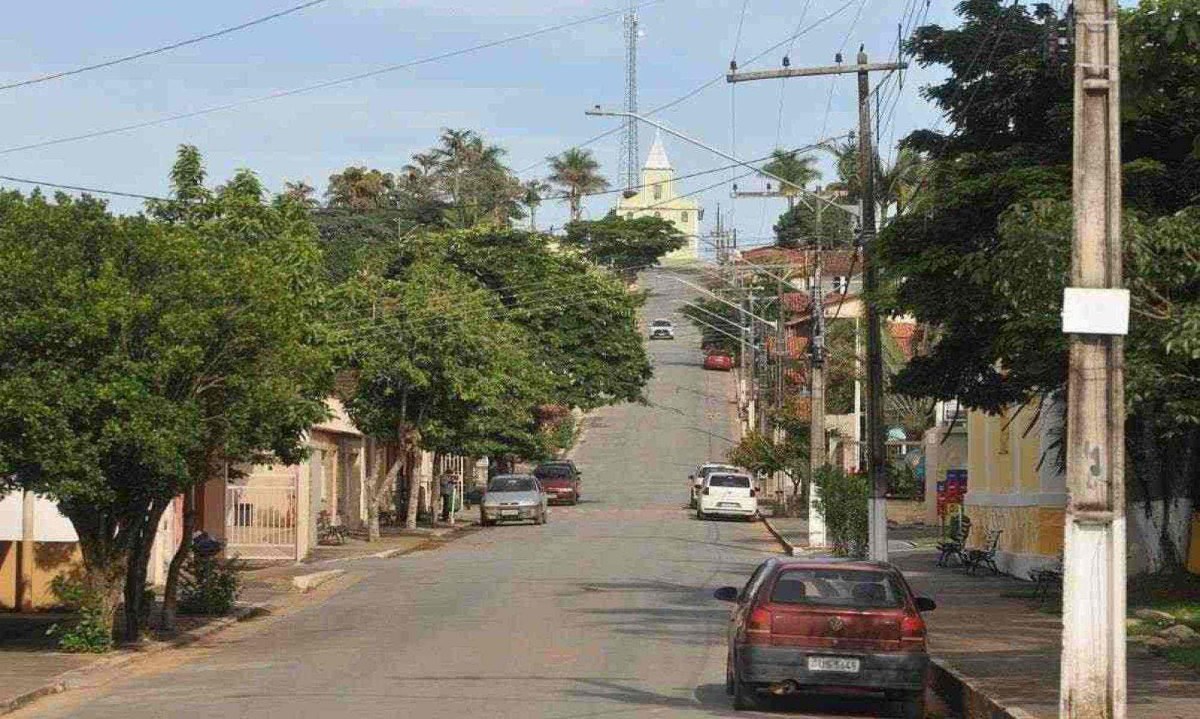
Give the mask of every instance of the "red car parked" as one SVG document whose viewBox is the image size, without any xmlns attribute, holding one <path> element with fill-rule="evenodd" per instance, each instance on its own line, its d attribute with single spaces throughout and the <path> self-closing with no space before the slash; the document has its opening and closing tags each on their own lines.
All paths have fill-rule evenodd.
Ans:
<svg viewBox="0 0 1200 719">
<path fill-rule="evenodd" d="M 729 371 L 733 370 L 733 358 L 728 353 L 721 351 L 712 351 L 706 355 L 703 364 L 704 369 L 708 370 Z"/>
<path fill-rule="evenodd" d="M 904 718 L 923 719 L 927 668 L 926 629 L 920 613 L 936 608 L 933 600 L 915 596 L 900 572 L 889 564 L 877 562 L 770 558 L 758 567 L 744 588 L 722 587 L 713 596 L 733 603 L 728 632 L 727 693 L 734 695 L 734 709 L 754 709 L 764 692 L 779 695 L 814 689 L 855 693 L 866 690 L 882 692 L 889 701 L 902 701 Z"/>
</svg>

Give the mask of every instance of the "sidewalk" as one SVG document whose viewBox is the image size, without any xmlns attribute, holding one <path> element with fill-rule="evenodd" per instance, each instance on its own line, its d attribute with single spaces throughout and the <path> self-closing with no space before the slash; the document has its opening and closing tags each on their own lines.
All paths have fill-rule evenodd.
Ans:
<svg viewBox="0 0 1200 719">
<path fill-rule="evenodd" d="M 915 590 L 936 600 L 938 609 L 926 615 L 932 654 L 968 681 L 968 694 L 975 690 L 1013 716 L 1058 717 L 1059 665 L 1061 646 L 1061 618 L 1055 610 L 1046 609 L 1026 598 L 1031 584 L 1003 575 L 967 575 L 961 569 L 936 567 L 936 551 L 914 551 L 895 554 L 892 559 L 914 586 Z M 1192 719 L 1200 716 L 1200 674 L 1171 664 L 1132 641 L 1127 647 L 1128 718 L 1133 719 Z"/>
<path fill-rule="evenodd" d="M 74 654 L 57 651 L 57 639 L 46 635 L 46 630 L 56 622 L 69 619 L 69 615 L 44 613 L 26 614 L 0 613 L 0 715 L 11 712 L 41 696 L 64 691 L 85 672 L 115 666 L 177 646 L 188 644 L 239 621 L 281 609 L 301 594 L 292 584 L 296 577 L 339 568 L 356 559 L 393 557 L 432 548 L 455 538 L 472 526 L 468 514 L 462 513 L 453 528 L 442 526 L 402 532 L 389 532 L 372 544 L 352 537 L 344 545 L 319 546 L 303 564 L 291 562 L 251 568 L 242 573 L 243 586 L 234 615 L 224 617 L 202 617 L 181 615 L 178 620 L 179 631 L 173 636 L 148 642 L 138 648 L 120 649 L 101 655 Z"/>
</svg>

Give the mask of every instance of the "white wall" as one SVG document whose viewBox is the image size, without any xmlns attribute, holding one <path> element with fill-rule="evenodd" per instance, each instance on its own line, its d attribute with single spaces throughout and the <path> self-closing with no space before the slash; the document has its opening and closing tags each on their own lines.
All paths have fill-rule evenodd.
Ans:
<svg viewBox="0 0 1200 719">
<path fill-rule="evenodd" d="M 35 541 L 44 542 L 76 542 L 78 538 L 69 520 L 59 512 L 55 503 L 39 495 L 35 500 L 35 516 L 34 521 Z M 22 493 L 17 490 L 4 496 L 0 501 L 0 541 L 18 541 L 22 539 L 23 528 Z"/>
</svg>

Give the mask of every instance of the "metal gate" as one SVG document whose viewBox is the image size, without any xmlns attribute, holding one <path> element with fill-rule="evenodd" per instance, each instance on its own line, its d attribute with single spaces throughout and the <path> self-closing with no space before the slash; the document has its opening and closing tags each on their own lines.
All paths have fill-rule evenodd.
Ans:
<svg viewBox="0 0 1200 719">
<path fill-rule="evenodd" d="M 229 555 L 249 559 L 292 559 L 296 557 L 297 531 L 297 489 L 294 480 L 289 477 L 287 484 L 228 486 L 226 497 L 226 542 Z"/>
</svg>

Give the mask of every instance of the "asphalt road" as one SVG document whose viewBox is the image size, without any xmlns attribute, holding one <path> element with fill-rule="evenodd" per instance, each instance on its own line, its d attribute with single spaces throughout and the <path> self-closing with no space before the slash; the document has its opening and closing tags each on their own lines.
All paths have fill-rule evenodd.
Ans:
<svg viewBox="0 0 1200 719">
<path fill-rule="evenodd" d="M 171 661 L 153 663 L 118 681 L 43 700 L 20 716 L 130 719 L 142 717 L 352 717 L 360 719 L 379 717 L 702 717 L 734 715 L 724 691 L 726 605 L 710 598 L 714 587 L 743 583 L 757 563 L 777 549 L 760 522 L 700 522 L 685 508 L 689 467 L 723 454 L 734 431 L 732 375 L 701 371 L 696 332 L 683 326 L 678 340 L 651 343 L 657 373 L 648 391 L 650 404 L 608 408 L 591 416 L 575 457 L 583 472 L 583 502 L 577 507 L 553 507 L 547 526 L 504 526 L 479 530 L 435 551 L 357 565 L 360 580 L 289 616 L 240 627 L 210 646 L 179 651 Z M 800 716 L 891 716 L 896 707 L 882 702 L 812 698 L 788 701 L 774 710 Z M 683 286 L 657 279 L 647 318 L 670 316 Z"/>
</svg>

